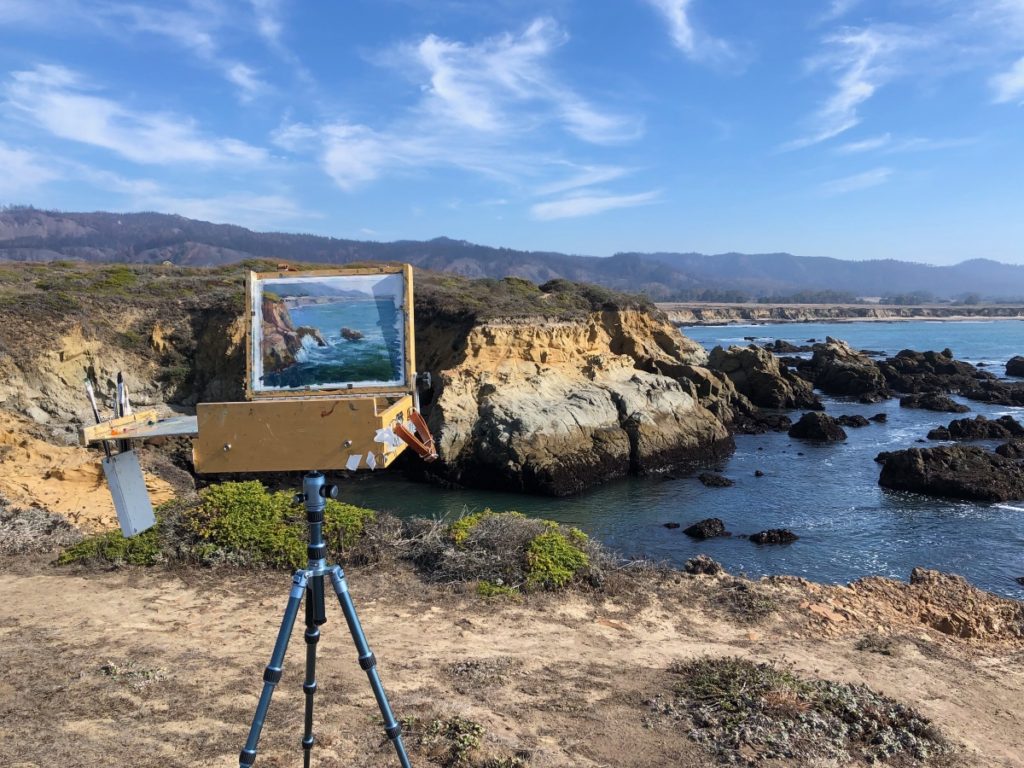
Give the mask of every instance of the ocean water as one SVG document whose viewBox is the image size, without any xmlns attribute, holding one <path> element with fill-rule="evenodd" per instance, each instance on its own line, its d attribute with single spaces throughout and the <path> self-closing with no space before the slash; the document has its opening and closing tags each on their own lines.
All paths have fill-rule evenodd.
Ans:
<svg viewBox="0 0 1024 768">
<path fill-rule="evenodd" d="M 649 558 L 679 565 L 700 552 L 712 556 L 732 572 L 751 575 L 792 574 L 823 582 L 844 583 L 869 574 L 907 579 L 913 567 L 922 566 L 961 574 L 979 587 L 1024 600 L 1024 588 L 1014 581 L 1024 574 L 1024 502 L 981 505 L 884 490 L 877 485 L 879 466 L 872 460 L 879 451 L 911 447 L 932 428 L 959 416 L 900 408 L 896 399 L 875 406 L 823 397 L 830 415 L 887 413 L 888 423 L 848 430 L 846 443 L 821 445 L 793 440 L 783 433 L 736 437 L 736 452 L 717 468 L 737 483 L 731 488 L 705 488 L 694 476 L 677 479 L 629 479 L 611 483 L 577 497 L 558 499 L 468 490 L 454 491 L 409 482 L 385 472 L 341 484 L 344 499 L 401 515 L 452 516 L 484 508 L 511 509 L 576 525 L 625 555 Z M 988 364 L 1000 376 L 1007 358 L 1024 353 L 1024 322 L 916 322 L 804 324 L 683 328 L 684 333 L 707 346 L 749 343 L 742 337 L 753 336 L 760 342 L 781 338 L 796 343 L 829 335 L 849 341 L 853 346 L 894 354 L 904 347 L 919 350 L 951 348 L 959 359 Z M 674 521 L 684 526 L 707 517 L 721 517 L 735 536 L 699 542 L 663 525 Z M 738 536 L 776 527 L 791 528 L 801 540 L 784 546 L 758 546 Z M 1024 409 L 965 402 L 975 413 L 993 417 L 1008 413 L 1024 420 Z"/>
</svg>

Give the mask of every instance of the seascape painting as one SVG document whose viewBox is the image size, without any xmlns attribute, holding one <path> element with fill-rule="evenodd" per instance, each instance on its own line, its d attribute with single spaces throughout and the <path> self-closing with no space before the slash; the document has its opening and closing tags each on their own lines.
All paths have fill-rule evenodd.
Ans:
<svg viewBox="0 0 1024 768">
<path fill-rule="evenodd" d="M 252 391 L 257 393 L 278 391 L 323 390 L 399 386 L 405 383 L 405 283 L 402 273 L 387 274 L 269 277 L 254 280 L 251 297 L 253 304 Z"/>
</svg>

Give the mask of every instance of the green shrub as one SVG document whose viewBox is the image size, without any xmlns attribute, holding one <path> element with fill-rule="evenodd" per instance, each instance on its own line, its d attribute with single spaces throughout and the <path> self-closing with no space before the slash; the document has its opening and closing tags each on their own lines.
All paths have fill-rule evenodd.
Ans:
<svg viewBox="0 0 1024 768">
<path fill-rule="evenodd" d="M 568 534 L 562 533 L 556 523 L 549 523 L 546 531 L 533 539 L 527 549 L 527 583 L 530 587 L 551 589 L 563 587 L 570 583 L 580 570 L 588 566 L 590 561 L 588 554 L 580 548 L 587 542 L 587 536 L 577 529 L 570 529 Z"/>
<path fill-rule="evenodd" d="M 507 585 L 494 582 L 487 580 L 481 580 L 477 583 L 476 592 L 478 596 L 486 598 L 505 598 L 520 599 L 520 595 L 517 589 Z"/>
<path fill-rule="evenodd" d="M 130 538 L 125 538 L 120 531 L 112 531 L 87 538 L 65 550 L 59 556 L 57 562 L 61 565 L 76 563 L 107 563 L 115 565 L 134 565 L 151 566 L 163 559 L 159 536 L 159 527 L 155 526 L 142 533 Z"/>
<path fill-rule="evenodd" d="M 294 504 L 292 493 L 285 492 L 269 493 L 259 481 L 221 483 L 201 490 L 199 504 L 173 502 L 160 508 L 156 527 L 132 539 L 126 539 L 117 531 L 89 538 L 62 553 L 57 563 L 97 562 L 151 565 L 162 560 L 180 560 L 206 564 L 229 563 L 259 567 L 301 568 L 307 563 L 307 530 L 304 507 Z M 324 538 L 330 552 L 337 553 L 355 546 L 367 526 L 377 519 L 373 511 L 328 499 L 325 510 Z"/>
</svg>

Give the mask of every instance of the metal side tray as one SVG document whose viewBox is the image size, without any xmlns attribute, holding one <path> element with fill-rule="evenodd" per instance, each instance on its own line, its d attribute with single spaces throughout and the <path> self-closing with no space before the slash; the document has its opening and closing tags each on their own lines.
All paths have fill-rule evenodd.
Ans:
<svg viewBox="0 0 1024 768">
<path fill-rule="evenodd" d="M 103 459 L 102 466 L 112 497 L 121 529 L 125 536 L 130 537 L 138 534 L 152 527 L 156 521 L 154 512 L 150 501 L 141 467 L 134 451 L 125 451 Z"/>
</svg>

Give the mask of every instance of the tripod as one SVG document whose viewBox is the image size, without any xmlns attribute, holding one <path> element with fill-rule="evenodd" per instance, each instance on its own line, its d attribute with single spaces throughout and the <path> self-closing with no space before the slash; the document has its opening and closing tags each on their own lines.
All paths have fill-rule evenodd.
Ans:
<svg viewBox="0 0 1024 768">
<path fill-rule="evenodd" d="M 258 743 L 274 689 L 281 678 L 284 658 L 302 600 L 306 597 L 305 612 L 306 671 L 303 686 L 305 697 L 305 717 L 302 743 L 304 768 L 310 768 L 311 752 L 315 739 L 313 733 L 313 703 L 316 690 L 316 649 L 320 634 L 319 627 L 326 622 L 324 579 L 329 577 L 340 604 L 358 653 L 359 666 L 365 671 L 383 718 L 385 733 L 395 747 L 402 768 L 411 768 L 401 735 L 401 727 L 395 718 L 377 672 L 375 656 L 369 648 L 354 606 L 342 568 L 326 564 L 326 547 L 322 535 L 326 499 L 337 497 L 337 486 L 326 485 L 323 473 L 312 471 L 304 476 L 302 493 L 296 495 L 296 501 L 304 502 L 309 529 L 308 560 L 307 568 L 294 572 L 290 595 L 270 661 L 263 674 L 264 685 L 245 746 L 240 753 L 240 768 L 250 768 L 255 761 Z"/>
</svg>

